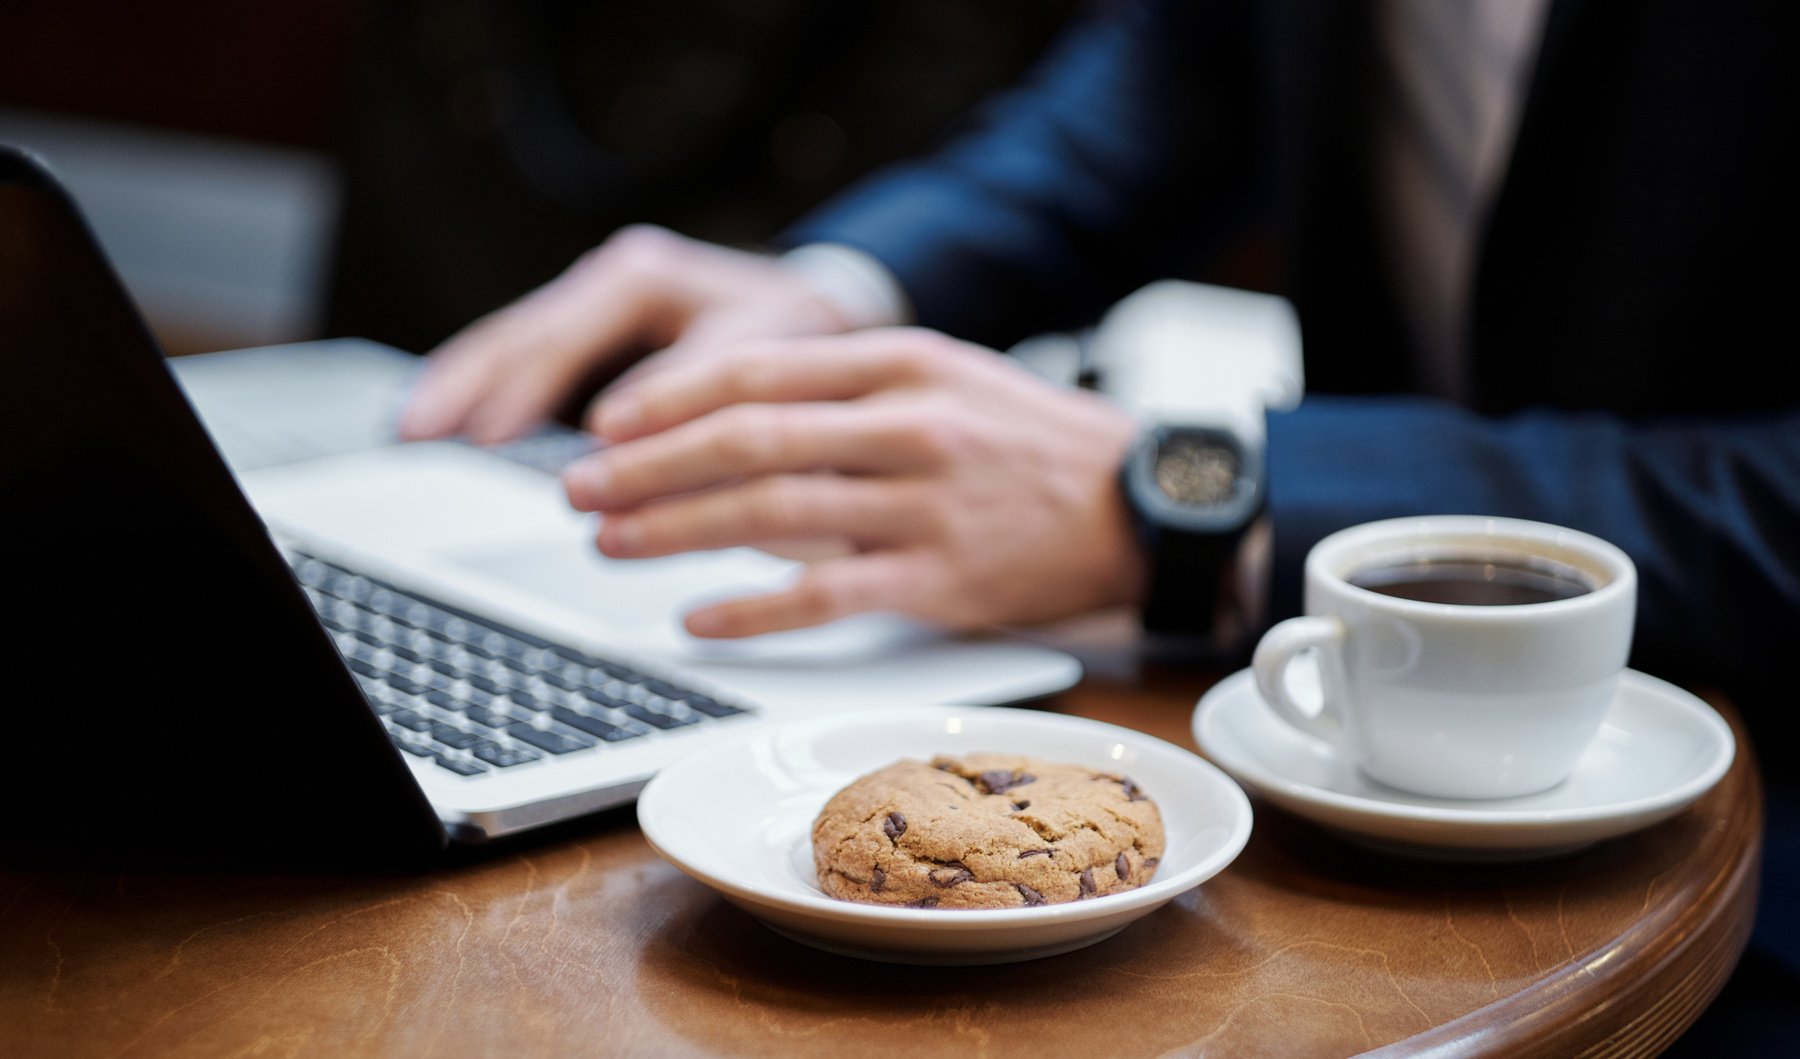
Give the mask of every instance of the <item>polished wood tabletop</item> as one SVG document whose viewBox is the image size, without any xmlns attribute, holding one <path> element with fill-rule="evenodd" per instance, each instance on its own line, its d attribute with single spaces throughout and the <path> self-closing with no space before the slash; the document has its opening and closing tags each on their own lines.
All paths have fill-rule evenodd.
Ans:
<svg viewBox="0 0 1800 1059">
<path fill-rule="evenodd" d="M 1740 730 L 1740 753 L 1725 780 L 1689 811 L 1649 830 L 1548 863 L 1449 867 L 1368 853 L 1260 802 L 1248 848 L 1221 874 L 1106 941 L 1073 953 L 1023 963 L 970 968 L 896 966 L 828 955 L 780 937 L 657 857 L 626 810 L 423 874 L 372 877 L 91 873 L 0 865 L 0 1056 L 521 1056 L 611 1055 L 884 1056 L 1198 1055 L 1307 1057 L 1355 1055 L 1554 1056 L 1655 1054 L 1692 1022 L 1725 980 L 1746 942 L 1754 909 L 1762 792 Z M 1192 705 L 1217 674 L 1152 664 L 1115 652 L 1096 658 L 1080 686 L 1038 706 L 1128 725 L 1189 748 Z"/>
</svg>

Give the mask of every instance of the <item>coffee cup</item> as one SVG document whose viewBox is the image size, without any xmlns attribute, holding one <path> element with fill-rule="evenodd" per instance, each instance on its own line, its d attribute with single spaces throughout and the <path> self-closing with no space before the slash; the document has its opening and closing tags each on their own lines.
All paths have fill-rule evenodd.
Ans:
<svg viewBox="0 0 1800 1059">
<path fill-rule="evenodd" d="M 1275 624 L 1258 643 L 1252 667 L 1262 698 L 1281 720 L 1335 748 L 1368 777 L 1399 790 L 1438 798 L 1489 799 L 1526 795 L 1552 788 L 1568 777 L 1607 713 L 1629 654 L 1636 607 L 1636 568 L 1620 548 L 1587 533 L 1537 522 L 1484 516 L 1421 516 L 1366 523 L 1330 535 L 1310 549 L 1305 564 L 1305 615 Z"/>
</svg>

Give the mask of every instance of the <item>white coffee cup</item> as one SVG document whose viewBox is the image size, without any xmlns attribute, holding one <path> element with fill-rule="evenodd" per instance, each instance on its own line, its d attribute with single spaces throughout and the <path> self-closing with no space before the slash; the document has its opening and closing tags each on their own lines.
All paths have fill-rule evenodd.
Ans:
<svg viewBox="0 0 1800 1059">
<path fill-rule="evenodd" d="M 1549 789 L 1567 778 L 1601 726 L 1628 658 L 1635 617 L 1637 577 L 1633 563 L 1618 547 L 1589 534 L 1537 522 L 1480 516 L 1422 516 L 1372 522 L 1334 533 L 1311 548 L 1305 566 L 1305 616 L 1278 623 L 1259 642 L 1252 667 L 1263 699 L 1283 721 L 1330 744 L 1370 778 L 1403 791 L 1443 798 L 1478 799 L 1519 796 Z M 1304 655 L 1317 664 L 1317 695 L 1296 694 L 1305 672 Z"/>
</svg>

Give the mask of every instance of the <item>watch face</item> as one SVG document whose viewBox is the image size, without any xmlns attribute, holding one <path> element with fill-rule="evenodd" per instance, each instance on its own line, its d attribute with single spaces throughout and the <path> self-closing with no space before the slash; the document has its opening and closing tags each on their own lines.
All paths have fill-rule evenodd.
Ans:
<svg viewBox="0 0 1800 1059">
<path fill-rule="evenodd" d="M 1175 503 L 1187 506 L 1213 506 L 1229 500 L 1236 491 L 1240 467 L 1238 453 L 1230 446 L 1205 436 L 1177 435 L 1165 440 L 1157 454 L 1154 467 L 1154 479 L 1161 491 Z"/>
<path fill-rule="evenodd" d="M 1184 425 L 1154 428 L 1144 433 L 1126 464 L 1125 489 L 1135 516 L 1143 527 L 1210 536 L 1238 534 L 1256 518 L 1264 503 L 1260 452 L 1229 431 L 1212 427 Z"/>
</svg>

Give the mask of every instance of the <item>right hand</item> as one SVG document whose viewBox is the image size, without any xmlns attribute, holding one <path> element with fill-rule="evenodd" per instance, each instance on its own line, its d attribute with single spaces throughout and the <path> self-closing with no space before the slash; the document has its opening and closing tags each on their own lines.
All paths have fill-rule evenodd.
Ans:
<svg viewBox="0 0 1800 1059">
<path fill-rule="evenodd" d="M 686 616 L 688 631 L 707 637 L 739 637 L 814 625 L 868 610 L 890 610 L 953 629 L 1039 622 L 1140 599 L 1146 573 L 1119 486 L 1118 469 L 1138 427 L 1131 414 L 1092 393 L 1051 384 L 995 352 L 917 328 L 875 328 L 850 335 L 741 343 L 709 352 L 707 361 L 673 367 L 606 397 L 595 426 L 610 444 L 564 470 L 563 480 L 573 507 L 602 514 L 596 545 L 610 558 L 643 558 L 719 548 L 841 541 L 840 552 L 805 566 L 795 581 L 774 593 L 714 602 Z"/>
<path fill-rule="evenodd" d="M 633 375 L 742 339 L 792 337 L 843 332 L 848 324 L 812 283 L 770 257 L 692 240 L 658 227 L 634 226 L 621 230 L 544 286 L 469 325 L 434 351 L 401 416 L 400 433 L 408 441 L 461 435 L 483 445 L 514 439 L 549 419 L 588 379 L 618 373 L 647 350 L 659 351 L 632 368 Z"/>
</svg>

